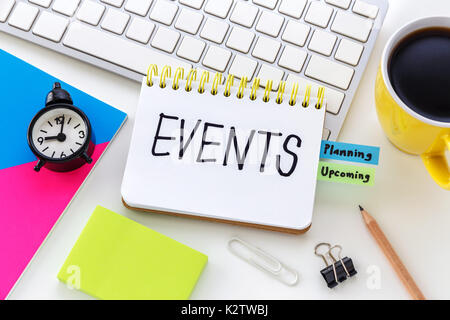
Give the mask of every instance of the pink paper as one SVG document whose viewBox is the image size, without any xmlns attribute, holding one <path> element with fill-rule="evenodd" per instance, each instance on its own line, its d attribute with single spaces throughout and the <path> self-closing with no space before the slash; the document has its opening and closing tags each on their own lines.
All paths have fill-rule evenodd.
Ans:
<svg viewBox="0 0 450 320">
<path fill-rule="evenodd" d="M 108 144 L 105 142 L 96 146 L 93 156 L 93 163 L 82 167 L 72 172 L 60 173 L 50 171 L 44 168 L 38 173 L 33 170 L 36 161 L 0 170 L 0 279 L 0 299 L 4 299 L 10 291 L 65 209 Z"/>
</svg>

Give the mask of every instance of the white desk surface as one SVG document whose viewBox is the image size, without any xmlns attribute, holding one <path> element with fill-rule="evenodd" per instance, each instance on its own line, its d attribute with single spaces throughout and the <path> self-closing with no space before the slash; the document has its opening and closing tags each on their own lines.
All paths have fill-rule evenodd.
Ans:
<svg viewBox="0 0 450 320">
<path fill-rule="evenodd" d="M 374 103 L 374 81 L 382 50 L 389 36 L 402 25 L 417 18 L 435 15 L 450 15 L 450 3 L 446 0 L 391 0 L 389 10 L 372 55 L 339 138 L 340 141 L 381 146 L 381 155 L 374 187 L 366 187 L 318 182 L 316 201 L 312 227 L 306 234 L 298 236 L 183 218 L 136 212 L 126 209 L 121 203 L 120 188 L 139 92 L 139 84 L 68 57 L 0 32 L 0 47 L 100 99 L 129 113 L 128 120 L 66 212 L 37 254 L 10 295 L 9 299 L 92 299 L 87 295 L 67 288 L 57 280 L 56 275 L 94 208 L 99 204 L 209 255 L 209 261 L 192 295 L 192 299 L 409 299 L 408 294 L 362 222 L 357 205 L 361 204 L 374 215 L 426 297 L 436 299 L 450 299 L 450 276 L 444 271 L 450 264 L 450 231 L 450 193 L 441 189 L 432 181 L 418 157 L 407 155 L 394 148 L 385 137 L 377 120 Z M 301 273 L 301 279 L 295 287 L 288 287 L 233 256 L 227 249 L 227 241 L 233 236 L 238 236 L 264 249 Z M 328 289 L 319 272 L 323 268 L 322 261 L 313 254 L 314 245 L 323 241 L 341 244 L 345 254 L 353 259 L 359 274 L 332 290 Z M 370 284 L 371 265 L 380 270 L 380 289 L 375 289 Z"/>
</svg>

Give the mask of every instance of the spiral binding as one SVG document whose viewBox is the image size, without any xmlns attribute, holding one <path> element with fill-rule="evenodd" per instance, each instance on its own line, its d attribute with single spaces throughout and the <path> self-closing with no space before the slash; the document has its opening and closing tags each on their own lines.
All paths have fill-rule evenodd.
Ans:
<svg viewBox="0 0 450 320">
<path fill-rule="evenodd" d="M 192 82 L 197 80 L 197 69 L 191 69 L 185 78 L 185 69 L 180 67 L 175 70 L 172 86 L 172 89 L 177 90 L 181 87 L 179 85 L 180 80 L 186 80 L 185 89 L 188 92 L 192 91 Z M 158 77 L 158 66 L 152 63 L 147 70 L 146 82 L 147 86 L 154 86 L 153 77 Z M 159 81 L 159 88 L 166 88 L 166 80 L 171 77 L 171 67 L 166 65 L 162 69 Z M 197 91 L 201 94 L 205 93 L 205 85 L 209 83 L 210 77 L 209 71 L 203 71 L 200 77 L 199 85 Z M 222 73 L 215 73 L 210 92 L 213 96 L 218 94 L 218 87 L 222 82 L 223 77 Z M 288 102 L 291 107 L 297 105 L 297 99 L 299 87 L 298 83 L 294 81 Z M 286 86 L 286 82 L 281 80 L 277 93 L 275 101 L 278 105 L 283 103 Z M 244 76 L 240 80 L 236 97 L 240 99 L 244 98 L 245 89 L 247 88 L 248 79 Z M 260 78 L 255 78 L 252 83 L 249 98 L 253 101 L 257 99 L 257 93 L 260 86 Z M 234 75 L 228 75 L 225 83 L 224 96 L 229 97 L 231 94 L 231 89 L 234 84 Z M 273 81 L 269 79 L 266 83 L 262 99 L 265 102 L 270 101 L 270 96 L 272 92 Z M 323 105 L 324 101 L 325 91 L 325 87 L 318 87 L 317 101 L 314 107 L 319 110 Z M 306 90 L 301 105 L 306 108 L 310 105 L 311 93 L 311 85 L 307 85 Z"/>
<path fill-rule="evenodd" d="M 184 68 L 179 67 L 179 68 L 176 69 L 173 81 L 172 87 L 174 90 L 178 90 L 179 88 L 179 82 L 180 78 L 183 79 L 184 79 Z"/>
</svg>

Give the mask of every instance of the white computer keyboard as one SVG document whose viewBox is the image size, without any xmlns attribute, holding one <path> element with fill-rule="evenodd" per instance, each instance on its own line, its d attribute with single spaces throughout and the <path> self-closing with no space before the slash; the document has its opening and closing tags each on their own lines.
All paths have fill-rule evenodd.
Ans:
<svg viewBox="0 0 450 320">
<path fill-rule="evenodd" d="M 320 85 L 326 86 L 327 112 L 323 138 L 336 139 L 362 75 L 388 8 L 387 0 L 255 0 L 251 1 L 225 0 L 67 0 L 0 0 L 0 30 L 136 80 L 140 81 L 150 63 L 203 69 L 233 74 L 238 77 L 246 76 L 250 80 L 257 75 L 263 84 L 269 79 L 273 79 L 275 91 L 280 80 L 300 82 L 300 93 L 310 84 L 314 95 Z"/>
</svg>

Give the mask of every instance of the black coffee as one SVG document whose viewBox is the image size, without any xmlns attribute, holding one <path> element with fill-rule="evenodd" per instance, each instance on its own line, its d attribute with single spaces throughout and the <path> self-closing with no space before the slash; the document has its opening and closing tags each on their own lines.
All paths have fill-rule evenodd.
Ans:
<svg viewBox="0 0 450 320">
<path fill-rule="evenodd" d="M 443 122 L 450 122 L 450 28 L 427 28 L 415 32 L 409 35 L 401 41 L 393 51 L 388 66 L 390 80 L 395 91 L 402 101 L 411 109 L 427 118 Z"/>
</svg>

